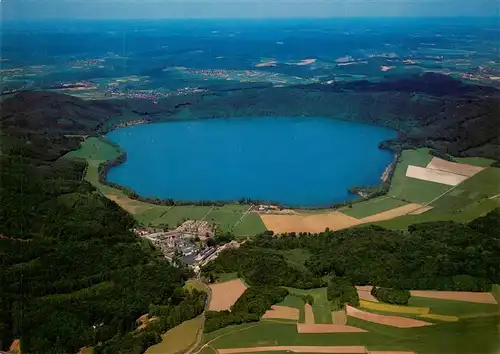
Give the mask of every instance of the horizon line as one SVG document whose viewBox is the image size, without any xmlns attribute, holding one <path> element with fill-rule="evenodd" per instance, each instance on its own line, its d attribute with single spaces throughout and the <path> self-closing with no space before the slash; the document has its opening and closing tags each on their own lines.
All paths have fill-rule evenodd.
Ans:
<svg viewBox="0 0 500 354">
<path fill-rule="evenodd" d="M 350 19 L 367 19 L 371 20 L 384 19 L 465 19 L 497 19 L 497 16 L 487 15 L 466 16 L 462 15 L 445 16 L 441 15 L 431 16 L 422 16 L 406 15 L 394 16 L 389 15 L 385 16 L 342 16 L 320 17 L 282 17 L 278 16 L 262 17 L 157 17 L 153 18 L 141 17 L 126 17 L 92 18 L 88 17 L 72 18 L 62 18 L 56 17 L 38 18 L 34 17 L 26 18 L 4 18 L 1 22 L 32 21 L 40 22 L 43 21 L 85 21 L 89 20 L 98 21 L 107 21 L 111 20 L 120 21 L 138 20 L 147 21 L 172 20 L 172 21 L 195 20 L 195 21 L 202 20 L 246 20 L 250 21 L 267 20 L 327 20 Z"/>
</svg>

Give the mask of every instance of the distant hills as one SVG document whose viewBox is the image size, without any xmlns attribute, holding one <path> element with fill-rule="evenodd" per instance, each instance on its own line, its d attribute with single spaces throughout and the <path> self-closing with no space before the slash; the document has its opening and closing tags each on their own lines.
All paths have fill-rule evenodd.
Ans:
<svg viewBox="0 0 500 354">
<path fill-rule="evenodd" d="M 316 84 L 285 87 L 257 87 L 200 93 L 192 95 L 171 97 L 159 100 L 156 105 L 152 101 L 130 99 L 125 100 L 87 101 L 72 96 L 50 92 L 22 92 L 0 103 L 2 129 L 9 135 L 17 129 L 29 130 L 36 136 L 42 132 L 50 134 L 89 134 L 106 132 L 114 123 L 146 118 L 153 122 L 173 120 L 219 117 L 298 116 L 323 116 L 379 125 L 392 128 L 400 132 L 396 139 L 382 143 L 382 147 L 397 151 L 403 148 L 429 147 L 442 153 L 457 156 L 480 156 L 500 160 L 500 138 L 498 132 L 500 125 L 500 90 L 486 86 L 469 84 L 445 75 L 432 73 L 395 77 L 378 82 L 362 81 L 326 85 Z"/>
</svg>

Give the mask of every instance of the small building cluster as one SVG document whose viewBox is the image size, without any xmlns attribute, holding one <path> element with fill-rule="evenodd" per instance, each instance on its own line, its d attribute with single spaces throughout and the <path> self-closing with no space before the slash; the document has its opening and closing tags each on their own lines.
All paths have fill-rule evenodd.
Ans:
<svg viewBox="0 0 500 354">
<path fill-rule="evenodd" d="M 239 247 L 239 243 L 235 241 L 219 246 L 208 246 L 206 241 L 213 236 L 213 231 L 211 225 L 205 221 L 200 221 L 188 220 L 174 230 L 168 231 L 164 231 L 152 228 L 137 228 L 132 230 L 137 236 L 148 239 L 159 249 L 166 258 L 172 261 L 175 257 L 180 258 L 181 262 L 191 267 L 196 271 L 199 271 L 200 267 L 217 257 L 225 249 Z"/>
</svg>

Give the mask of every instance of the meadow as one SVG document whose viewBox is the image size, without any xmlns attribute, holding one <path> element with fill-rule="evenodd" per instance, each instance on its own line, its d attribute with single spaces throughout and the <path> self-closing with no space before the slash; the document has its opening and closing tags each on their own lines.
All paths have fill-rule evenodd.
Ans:
<svg viewBox="0 0 500 354">
<path fill-rule="evenodd" d="M 165 206 L 147 203 L 131 199 L 120 190 L 100 183 L 98 170 L 99 165 L 120 155 L 122 151 L 118 148 L 108 143 L 105 139 L 97 137 L 88 137 L 81 145 L 80 149 L 68 153 L 64 158 L 83 158 L 87 160 L 88 166 L 84 177 L 103 194 L 116 202 L 126 210 L 130 212 L 139 223 L 150 226 L 174 228 L 189 219 L 210 221 L 223 233 L 231 232 L 237 237 L 253 236 L 266 230 L 261 218 L 256 214 L 252 212 L 247 213 L 249 205 L 230 204 L 222 206 L 197 206 L 193 205 L 173 206 Z"/>
<path fill-rule="evenodd" d="M 500 315 L 498 305 L 488 305 L 454 301 L 417 298 L 412 298 L 409 306 L 418 306 L 423 309 L 430 308 L 432 313 L 444 314 L 461 317 L 458 322 L 447 322 L 434 319 L 419 318 L 416 314 L 400 314 L 404 317 L 417 318 L 434 323 L 432 326 L 415 328 L 396 328 L 348 317 L 348 325 L 361 328 L 368 332 L 360 333 L 298 334 L 295 323 L 289 323 L 282 321 L 263 320 L 259 322 L 227 327 L 205 335 L 203 343 L 207 345 L 200 353 L 211 353 L 213 349 L 276 346 L 364 346 L 369 350 L 411 351 L 421 354 L 431 354 L 442 352 L 458 354 L 483 353 L 491 353 L 498 348 L 498 340 L 496 326 L 500 320 Z M 290 295 L 280 305 L 304 309 L 304 304 L 300 298 Z M 289 289 L 293 291 L 312 294 L 317 299 L 321 300 L 321 289 L 303 290 Z M 330 315 L 329 307 L 317 307 L 314 313 L 316 320 L 322 316 L 317 317 L 317 311 L 322 311 Z M 400 315 L 390 312 L 367 310 L 373 313 Z M 481 340 L 476 340 L 480 336 Z"/>
<path fill-rule="evenodd" d="M 383 212 L 399 207 L 403 206 L 408 204 L 408 203 L 390 196 L 383 196 L 375 198 L 363 202 L 351 204 L 352 206 L 340 209 L 341 212 L 347 215 L 360 219 Z"/>
<path fill-rule="evenodd" d="M 428 153 L 428 149 L 418 149 L 414 150 L 405 150 L 402 152 L 392 178 L 388 196 L 404 201 L 423 204 L 430 202 L 442 194 L 448 191 L 451 187 L 446 185 L 406 177 L 406 172 L 409 165 L 424 167 L 432 160 L 432 156 Z"/>
<path fill-rule="evenodd" d="M 148 348 L 145 352 L 147 354 L 182 354 L 194 344 L 196 340 L 198 332 L 201 328 L 204 319 L 201 315 L 195 318 L 187 321 L 161 335 L 163 341 Z"/>
</svg>

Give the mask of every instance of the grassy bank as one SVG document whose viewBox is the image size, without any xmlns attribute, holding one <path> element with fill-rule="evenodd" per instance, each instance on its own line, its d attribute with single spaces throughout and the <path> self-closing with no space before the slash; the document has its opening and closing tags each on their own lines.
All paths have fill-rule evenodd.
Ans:
<svg viewBox="0 0 500 354">
<path fill-rule="evenodd" d="M 120 155 L 121 151 L 100 138 L 90 137 L 82 143 L 80 149 L 68 153 L 65 158 L 85 158 L 88 163 L 85 179 L 95 186 L 99 191 L 131 213 L 137 221 L 144 225 L 174 228 L 186 220 L 205 220 L 212 223 L 223 232 L 231 232 L 238 237 L 252 236 L 266 230 L 261 218 L 256 213 L 246 213 L 250 205 L 229 204 L 219 207 L 187 205 L 177 206 L 165 206 L 147 203 L 129 198 L 123 191 L 100 183 L 99 178 L 99 165 Z"/>
</svg>

